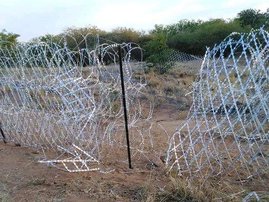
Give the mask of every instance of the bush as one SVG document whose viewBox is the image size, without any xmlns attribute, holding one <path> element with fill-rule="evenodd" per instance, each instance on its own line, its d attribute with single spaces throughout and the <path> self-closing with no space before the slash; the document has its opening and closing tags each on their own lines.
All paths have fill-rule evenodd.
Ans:
<svg viewBox="0 0 269 202">
<path fill-rule="evenodd" d="M 10 33 L 9 34 L 6 30 L 2 30 L 2 32 L 0 32 L 0 47 L 1 49 L 3 47 L 8 48 L 17 44 L 17 42 L 18 44 L 17 39 L 19 36 L 18 34 Z"/>
<path fill-rule="evenodd" d="M 177 50 L 195 55 L 202 55 L 205 53 L 206 47 L 212 47 L 216 44 L 220 43 L 224 39 L 232 32 L 241 32 L 245 30 L 245 29 L 241 27 L 238 21 L 226 21 L 222 19 L 213 19 L 215 20 L 210 20 L 202 23 L 197 26 L 195 30 L 189 31 L 190 30 L 183 31 L 171 37 L 167 42 L 169 47 Z"/>
</svg>

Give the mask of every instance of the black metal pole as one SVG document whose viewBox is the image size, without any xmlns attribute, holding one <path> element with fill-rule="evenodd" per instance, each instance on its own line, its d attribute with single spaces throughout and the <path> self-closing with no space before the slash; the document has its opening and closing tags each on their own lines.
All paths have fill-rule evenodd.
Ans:
<svg viewBox="0 0 269 202">
<path fill-rule="evenodd" d="M 124 113 L 125 125 L 126 134 L 127 148 L 128 156 L 129 168 L 132 169 L 131 158 L 130 144 L 129 139 L 128 121 L 127 110 L 125 95 L 125 93 L 124 78 L 123 73 L 122 60 L 121 47 L 119 44 L 118 47 L 119 59 L 120 75 L 121 79 L 122 95 L 122 100 Z"/>
<path fill-rule="evenodd" d="M 6 137 L 2 129 L 2 126 L 0 122 L 0 132 L 3 138 L 3 142 L 6 143 L 8 143 L 6 141 Z"/>
</svg>

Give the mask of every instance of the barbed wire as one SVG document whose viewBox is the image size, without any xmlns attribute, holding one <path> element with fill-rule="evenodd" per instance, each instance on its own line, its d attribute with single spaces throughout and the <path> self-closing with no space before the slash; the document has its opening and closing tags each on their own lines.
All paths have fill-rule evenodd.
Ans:
<svg viewBox="0 0 269 202">
<path fill-rule="evenodd" d="M 191 179 L 230 175 L 242 181 L 254 178 L 268 171 L 269 157 L 269 115 L 268 108 L 269 92 L 269 34 L 262 28 L 246 34 L 233 33 L 222 42 L 206 52 L 204 59 L 175 51 L 170 51 L 164 63 L 173 61 L 175 68 L 195 69 L 201 65 L 199 77 L 194 84 L 192 93 L 193 103 L 185 123 L 177 128 L 174 134 L 169 134 L 164 126 L 154 123 L 151 119 L 153 111 L 151 104 L 146 98 L 144 90 L 147 84 L 144 72 L 145 66 L 142 62 L 142 50 L 137 44 L 131 43 L 118 44 L 109 42 L 92 46 L 87 35 L 82 37 L 84 41 L 78 41 L 72 36 L 64 36 L 58 43 L 48 42 L 36 42 L 0 48 L 0 117 L 2 138 L 6 142 L 10 141 L 20 145 L 34 147 L 43 151 L 45 157 L 39 161 L 72 172 L 93 171 L 110 172 L 103 169 L 103 163 L 113 157 L 114 164 L 120 161 L 127 163 L 127 157 L 122 157 L 118 151 L 125 148 L 123 113 L 120 83 L 118 46 L 120 45 L 123 55 L 124 78 L 126 87 L 129 128 L 132 132 L 131 139 L 131 148 L 133 157 L 148 159 L 154 165 L 151 154 L 162 159 L 162 147 L 167 145 L 168 149 L 164 160 L 168 170 L 177 172 L 181 175 L 188 175 Z M 157 128 L 164 133 L 163 142 L 159 141 L 158 137 L 152 136 L 151 131 Z M 109 170 L 113 167 L 110 163 Z"/>
<path fill-rule="evenodd" d="M 230 175 L 242 181 L 248 179 L 259 176 L 263 173 L 268 172 L 269 158 L 269 107 L 269 65 L 269 33 L 262 29 L 252 31 L 248 34 L 233 33 L 222 42 L 206 52 L 200 72 L 200 76 L 194 85 L 193 92 L 193 103 L 186 121 L 174 134 L 171 138 L 167 153 L 166 164 L 170 171 L 175 169 L 180 175 L 186 174 L 193 178 L 199 177 L 206 178 L 217 175 L 221 176 L 226 175 Z"/>
<path fill-rule="evenodd" d="M 142 52 L 140 47 L 135 43 L 112 44 L 97 44 L 95 48 L 86 47 L 78 50 L 79 45 L 87 42 L 87 35 L 82 42 L 76 42 L 73 37 L 72 43 L 72 49 L 68 42 L 66 35 L 62 40 L 65 43 L 41 42 L 26 44 L 20 44 L 16 46 L 0 49 L 0 88 L 1 92 L 0 105 L 0 119 L 4 133 L 6 134 L 5 141 L 11 141 L 21 145 L 35 147 L 44 151 L 44 158 L 40 162 L 47 163 L 72 172 L 99 170 L 101 160 L 105 155 L 103 151 L 105 147 L 113 146 L 117 148 L 124 148 L 123 123 L 123 112 L 121 99 L 118 46 L 120 45 L 123 52 L 123 64 L 127 97 L 126 96 L 130 130 L 136 130 L 139 134 L 139 140 L 134 137 L 132 139 L 132 150 L 138 150 L 142 146 L 140 140 L 143 141 L 143 134 L 137 125 L 138 120 L 148 121 L 153 111 L 149 106 L 148 114 L 141 110 L 139 97 L 146 84 L 141 69 Z M 52 150 L 60 152 L 56 157 L 48 155 Z M 139 72 L 134 78 L 134 72 Z"/>
</svg>

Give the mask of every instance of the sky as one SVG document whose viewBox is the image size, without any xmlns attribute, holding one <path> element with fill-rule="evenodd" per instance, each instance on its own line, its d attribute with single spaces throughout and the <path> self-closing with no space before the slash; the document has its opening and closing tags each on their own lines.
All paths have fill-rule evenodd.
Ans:
<svg viewBox="0 0 269 202">
<path fill-rule="evenodd" d="M 249 8 L 258 9 L 264 12 L 269 8 L 269 0 L 0 0 L 0 31 L 4 29 L 8 32 L 19 34 L 19 41 L 27 41 L 33 38 L 48 34 L 59 34 L 69 27 L 79 27 L 96 26 L 103 30 L 110 31 L 115 28 L 122 27 L 134 28 L 139 31 L 148 31 L 154 28 L 154 24 L 161 24 L 166 25 L 175 23 L 182 19 L 195 20 L 206 20 L 214 18 L 232 19 L 241 11 Z"/>
</svg>

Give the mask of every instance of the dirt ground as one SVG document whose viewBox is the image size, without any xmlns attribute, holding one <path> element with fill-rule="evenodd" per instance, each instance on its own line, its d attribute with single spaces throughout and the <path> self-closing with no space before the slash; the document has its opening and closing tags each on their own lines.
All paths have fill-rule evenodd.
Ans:
<svg viewBox="0 0 269 202">
<path fill-rule="evenodd" d="M 105 174 L 98 172 L 76 173 L 70 173 L 59 170 L 53 167 L 48 167 L 43 164 L 38 163 L 37 160 L 41 154 L 33 150 L 27 148 L 17 147 L 13 145 L 5 145 L 1 143 L 0 146 L 1 169 L 0 182 L 0 201 L 141 201 L 144 197 L 146 187 L 151 183 L 158 184 L 159 187 L 165 186 L 165 177 L 159 174 L 160 170 L 151 171 L 151 172 L 132 169 L 134 170 L 116 170 L 111 173 Z"/>
</svg>

